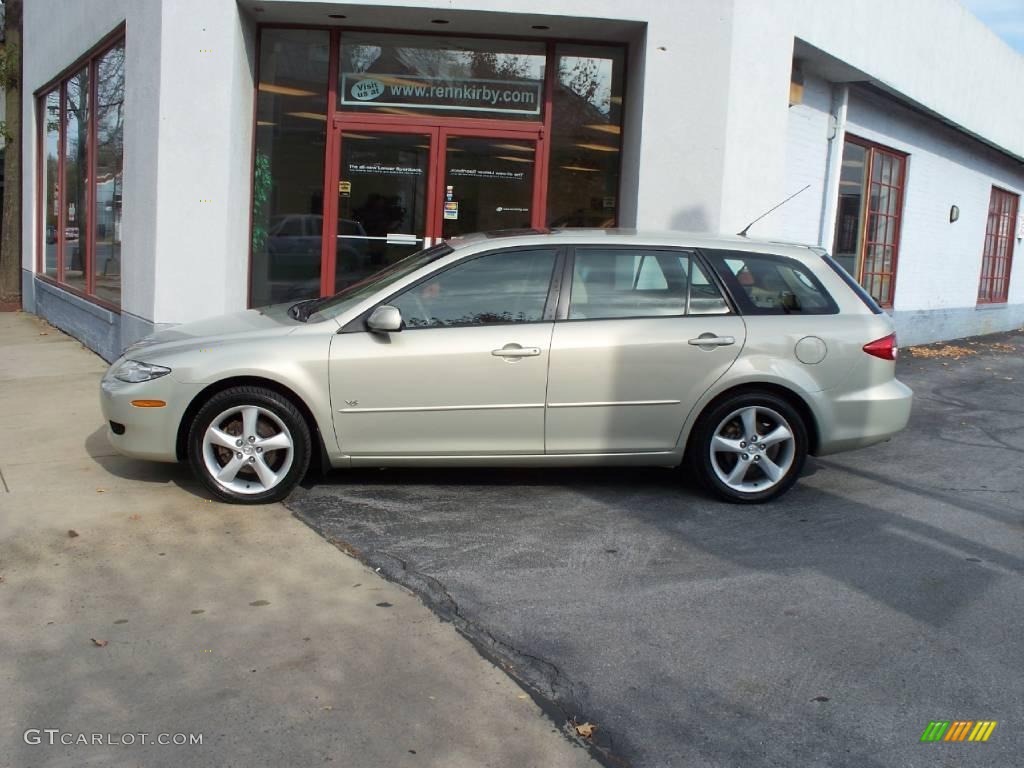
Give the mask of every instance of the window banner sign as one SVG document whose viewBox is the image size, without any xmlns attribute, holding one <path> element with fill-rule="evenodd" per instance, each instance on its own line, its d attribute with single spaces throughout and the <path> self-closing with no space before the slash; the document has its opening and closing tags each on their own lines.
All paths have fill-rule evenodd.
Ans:
<svg viewBox="0 0 1024 768">
<path fill-rule="evenodd" d="M 362 73 L 342 73 L 341 92 L 341 104 L 349 106 L 361 106 L 400 107 L 408 109 L 424 109 L 538 115 L 541 109 L 542 81 L 536 80 L 505 81 L 484 79 L 460 79 L 456 80 L 412 75 L 381 75 Z"/>
</svg>

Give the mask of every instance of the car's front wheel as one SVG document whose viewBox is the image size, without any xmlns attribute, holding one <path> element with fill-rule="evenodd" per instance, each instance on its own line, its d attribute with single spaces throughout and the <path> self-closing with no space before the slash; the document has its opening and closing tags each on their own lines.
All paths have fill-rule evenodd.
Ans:
<svg viewBox="0 0 1024 768">
<path fill-rule="evenodd" d="M 251 386 L 239 386 L 214 394 L 199 410 L 191 426 L 188 442 L 188 458 L 195 475 L 218 499 L 232 503 L 253 504 L 274 502 L 285 498 L 304 476 L 309 466 L 311 451 L 310 431 L 302 415 L 291 401 L 273 390 Z"/>
<path fill-rule="evenodd" d="M 783 494 L 796 482 L 804 466 L 808 447 L 807 429 L 799 413 L 786 400 L 767 392 L 748 391 L 739 393 L 716 404 L 702 415 L 695 426 L 690 448 L 690 463 L 704 485 L 721 498 L 734 503 L 755 503 L 766 502 Z"/>
</svg>

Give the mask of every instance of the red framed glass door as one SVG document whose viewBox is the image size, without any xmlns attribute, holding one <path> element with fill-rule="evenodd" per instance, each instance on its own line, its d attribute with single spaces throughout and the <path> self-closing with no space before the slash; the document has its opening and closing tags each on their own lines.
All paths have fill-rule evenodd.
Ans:
<svg viewBox="0 0 1024 768">
<path fill-rule="evenodd" d="M 431 212 L 436 208 L 436 188 L 430 183 L 437 160 L 437 130 L 429 127 L 356 125 L 341 127 L 334 137 L 335 179 L 328 182 L 333 191 L 328 198 L 332 202 L 324 232 L 323 293 L 333 293 L 431 244 L 434 236 Z"/>
<path fill-rule="evenodd" d="M 540 171 L 543 159 L 540 137 L 536 131 L 441 128 L 439 139 L 442 150 L 439 157 L 438 182 L 441 199 L 434 230 L 443 239 L 480 231 L 543 227 L 543 175 Z"/>
<path fill-rule="evenodd" d="M 544 226 L 544 147 L 541 126 L 496 127 L 480 121 L 410 121 L 397 118 L 346 115 L 335 118 L 327 167 L 321 293 L 327 296 L 418 250 L 445 239 L 477 231 Z"/>
</svg>

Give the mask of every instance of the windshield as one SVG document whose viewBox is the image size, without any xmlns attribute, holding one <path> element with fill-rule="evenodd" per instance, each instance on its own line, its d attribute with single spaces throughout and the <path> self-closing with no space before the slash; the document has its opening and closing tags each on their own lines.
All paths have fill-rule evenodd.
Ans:
<svg viewBox="0 0 1024 768">
<path fill-rule="evenodd" d="M 310 319 L 319 320 L 336 317 L 365 299 L 403 278 L 418 269 L 452 252 L 452 248 L 443 242 L 430 248 L 413 254 L 358 282 L 348 286 L 332 296 L 314 300 L 307 305 L 306 314 Z"/>
</svg>

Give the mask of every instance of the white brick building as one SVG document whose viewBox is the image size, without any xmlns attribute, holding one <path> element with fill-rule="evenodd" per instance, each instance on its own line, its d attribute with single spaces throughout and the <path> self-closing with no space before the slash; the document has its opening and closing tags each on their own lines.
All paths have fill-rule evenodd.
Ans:
<svg viewBox="0 0 1024 768">
<path fill-rule="evenodd" d="M 636 0 L 512 0 L 497 7 L 481 0 L 344 2 L 285 0 L 36 0 L 25 7 L 24 103 L 24 303 L 108 357 L 156 327 L 334 290 L 436 238 L 498 226 L 617 226 L 734 232 L 796 190 L 809 189 L 750 228 L 750 236 L 804 241 L 828 247 L 893 314 L 904 344 L 1014 328 L 1024 323 L 1020 196 L 1024 181 L 1024 60 L 952 0 L 775 0 Z"/>
</svg>

